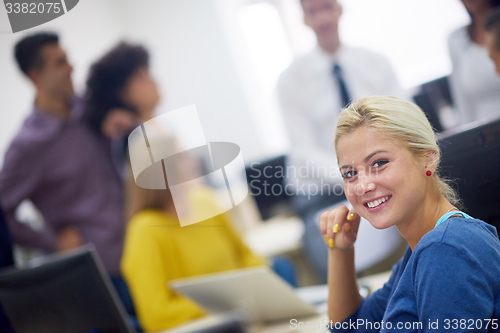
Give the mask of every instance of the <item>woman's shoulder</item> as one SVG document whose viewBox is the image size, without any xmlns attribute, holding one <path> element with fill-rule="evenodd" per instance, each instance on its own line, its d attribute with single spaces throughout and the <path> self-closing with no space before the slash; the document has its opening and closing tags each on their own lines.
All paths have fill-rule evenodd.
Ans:
<svg viewBox="0 0 500 333">
<path fill-rule="evenodd" d="M 459 285 L 468 288 L 472 280 L 478 285 L 484 285 L 488 292 L 500 290 L 500 283 L 498 279 L 500 275 L 500 243 L 494 227 L 478 219 L 461 218 L 450 218 L 425 235 L 416 246 L 412 254 L 411 263 L 408 273 L 414 286 L 429 286 L 430 280 L 435 288 L 442 288 L 449 290 L 450 281 L 454 281 L 455 290 L 459 290 Z M 419 288 L 420 292 L 427 292 L 425 288 Z"/>
<path fill-rule="evenodd" d="M 415 248 L 414 252 L 418 257 L 418 254 L 426 249 L 433 247 L 445 246 L 453 248 L 465 256 L 477 258 L 488 255 L 492 255 L 500 258 L 500 243 L 497 232 L 495 227 L 478 219 L 472 219 L 460 217 L 451 217 L 437 227 L 426 234 L 420 241 Z"/>
</svg>

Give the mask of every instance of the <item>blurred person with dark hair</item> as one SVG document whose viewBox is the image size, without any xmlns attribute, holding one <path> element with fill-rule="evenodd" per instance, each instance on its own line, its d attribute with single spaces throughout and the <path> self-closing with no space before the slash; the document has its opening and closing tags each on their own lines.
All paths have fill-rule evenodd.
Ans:
<svg viewBox="0 0 500 333">
<path fill-rule="evenodd" d="M 500 7 L 491 12 L 485 21 L 484 26 L 486 33 L 485 40 L 487 49 L 488 49 L 489 56 L 493 61 L 495 65 L 496 74 L 500 75 Z"/>
<path fill-rule="evenodd" d="M 333 127 L 340 110 L 353 100 L 363 96 L 378 95 L 392 95 L 401 97 L 403 94 L 394 71 L 387 59 L 380 55 L 364 49 L 345 46 L 339 37 L 339 23 L 343 10 L 338 0 L 301 0 L 305 24 L 313 30 L 317 39 L 317 46 L 310 52 L 292 63 L 280 76 L 277 87 L 283 115 L 293 149 L 287 158 L 287 170 L 295 169 L 295 174 L 290 171 L 287 175 L 287 186 L 296 189 L 296 194 L 292 199 L 292 204 L 305 222 L 304 247 L 306 255 L 316 272 L 321 282 L 326 283 L 327 275 L 327 248 L 321 243 L 322 238 L 315 215 L 324 208 L 345 199 L 342 188 L 342 180 L 339 173 L 333 147 L 334 137 Z M 358 242 L 358 247 L 365 246 L 367 251 L 357 251 L 358 254 L 368 252 L 363 257 L 367 260 L 358 260 L 358 269 L 366 268 L 367 264 L 377 260 L 385 254 L 400 240 L 396 230 L 388 230 L 366 237 L 374 241 L 368 245 L 364 240 Z M 376 249 L 367 250 L 369 246 Z"/>
<path fill-rule="evenodd" d="M 114 137 L 120 137 L 111 129 L 103 128 L 103 120 L 109 112 L 118 109 L 124 109 L 138 116 L 142 123 L 152 118 L 160 97 L 156 83 L 149 71 L 149 54 L 144 47 L 121 42 L 109 51 L 92 65 L 87 80 L 87 90 L 85 95 L 86 109 L 83 119 L 95 130 Z"/>
<path fill-rule="evenodd" d="M 93 243 L 125 304 L 130 297 L 122 287 L 119 265 L 122 253 L 124 236 L 124 204 L 123 185 L 109 154 L 110 147 L 109 138 L 96 135 L 82 119 L 83 106 L 81 100 L 75 96 L 71 75 L 73 70 L 64 50 L 60 45 L 58 35 L 51 33 L 38 33 L 24 38 L 15 45 L 15 56 L 21 70 L 35 86 L 36 94 L 32 113 L 28 116 L 6 152 L 3 169 L 0 174 L 0 198 L 15 242 L 28 248 L 37 248 L 49 253 L 75 248 L 87 243 Z M 44 229 L 39 232 L 16 220 L 13 212 L 25 198 L 31 200 L 44 217 Z M 106 117 L 103 123 L 108 124 L 110 118 Z"/>
<path fill-rule="evenodd" d="M 149 72 L 149 53 L 144 47 L 121 42 L 114 47 L 92 65 L 88 76 L 85 97 L 86 109 L 82 118 L 96 133 L 112 138 L 112 156 L 116 167 L 123 176 L 123 167 L 126 153 L 127 135 L 130 130 L 140 122 L 142 123 L 153 118 L 154 111 L 160 99 L 156 82 Z M 104 119 L 114 119 L 104 123 Z"/>
<path fill-rule="evenodd" d="M 500 0 L 461 0 L 471 18 L 471 23 L 467 26 L 461 27 L 450 35 L 448 43 L 453 69 L 450 75 L 450 84 L 453 100 L 459 115 L 459 123 L 462 124 L 480 120 L 499 118 L 500 96 L 500 77 L 496 76 L 494 62 L 488 57 L 487 42 L 487 35 L 484 25 L 487 16 L 495 9 L 500 7 Z"/>
</svg>

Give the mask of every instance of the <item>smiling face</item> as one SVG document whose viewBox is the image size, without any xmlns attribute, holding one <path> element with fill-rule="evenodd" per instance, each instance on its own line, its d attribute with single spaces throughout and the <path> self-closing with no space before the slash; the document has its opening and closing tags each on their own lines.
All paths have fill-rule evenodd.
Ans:
<svg viewBox="0 0 500 333">
<path fill-rule="evenodd" d="M 419 214 L 421 206 L 425 205 L 426 194 L 430 187 L 430 178 L 425 175 L 428 168 L 422 163 L 418 163 L 408 149 L 375 129 L 365 126 L 361 126 L 352 132 L 339 138 L 337 144 L 337 154 L 341 173 L 344 179 L 344 188 L 346 196 L 356 212 L 367 220 L 377 229 L 383 229 L 411 219 Z"/>
</svg>

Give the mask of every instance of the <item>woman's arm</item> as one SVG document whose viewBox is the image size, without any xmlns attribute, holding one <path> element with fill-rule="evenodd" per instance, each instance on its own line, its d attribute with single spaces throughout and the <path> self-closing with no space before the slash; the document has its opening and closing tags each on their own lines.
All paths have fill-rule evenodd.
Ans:
<svg viewBox="0 0 500 333">
<path fill-rule="evenodd" d="M 332 248 L 329 250 L 328 267 L 328 283 L 329 287 L 328 310 L 329 319 L 335 323 L 343 321 L 356 311 L 361 304 L 362 298 L 359 293 L 354 262 L 354 248 L 343 250 Z"/>
<path fill-rule="evenodd" d="M 405 267 L 411 251 L 407 252 L 404 257 L 393 267 L 391 276 L 388 282 L 381 288 L 364 300 L 359 293 L 354 262 L 354 245 L 359 227 L 360 219 L 359 215 L 352 211 L 350 213 L 346 206 L 342 205 L 332 210 L 324 212 L 320 217 L 320 229 L 325 236 L 325 242 L 329 248 L 328 275 L 329 294 L 328 305 L 328 311 L 331 327 L 335 327 L 335 323 L 339 323 L 343 331 L 364 332 L 372 332 L 361 329 L 353 329 L 347 319 L 356 322 L 359 318 L 371 322 L 381 322 L 384 316 L 389 298 Z"/>
<path fill-rule="evenodd" d="M 329 248 L 328 271 L 329 299 L 328 297 L 328 312 L 330 320 L 334 322 L 339 322 L 344 320 L 354 313 L 361 303 L 362 299 L 359 293 L 354 262 L 354 244 L 359 226 L 360 218 L 358 214 L 350 213 L 346 205 L 342 205 L 337 208 L 322 213 L 320 217 L 320 229 L 325 238 L 325 242 Z"/>
</svg>

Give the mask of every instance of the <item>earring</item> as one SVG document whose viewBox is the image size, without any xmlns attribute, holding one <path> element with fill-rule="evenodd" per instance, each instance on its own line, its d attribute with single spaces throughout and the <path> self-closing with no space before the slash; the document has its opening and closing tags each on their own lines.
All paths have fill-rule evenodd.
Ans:
<svg viewBox="0 0 500 333">
<path fill-rule="evenodd" d="M 429 176 L 433 175 L 432 174 L 432 173 L 429 169 L 427 172 L 426 170 L 426 175 Z"/>
</svg>

